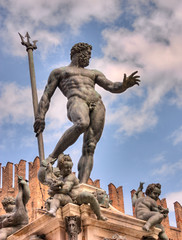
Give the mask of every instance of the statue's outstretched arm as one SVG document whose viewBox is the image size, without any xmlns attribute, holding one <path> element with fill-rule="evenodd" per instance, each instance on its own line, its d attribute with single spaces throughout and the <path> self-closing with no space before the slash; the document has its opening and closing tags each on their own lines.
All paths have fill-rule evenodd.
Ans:
<svg viewBox="0 0 182 240">
<path fill-rule="evenodd" d="M 16 197 L 15 204 L 16 202 L 16 209 L 18 209 L 20 207 L 25 207 L 30 197 L 30 192 L 29 185 L 28 185 L 26 180 L 23 180 L 23 178 L 19 176 L 18 177 L 18 183 L 19 191 Z"/>
<path fill-rule="evenodd" d="M 100 86 L 104 88 L 104 89 L 113 93 L 121 93 L 125 91 L 127 89 L 135 85 L 139 85 L 140 80 L 140 76 L 136 75 L 138 71 L 133 72 L 132 74 L 128 76 L 125 73 L 124 75 L 123 82 L 113 82 L 107 79 L 101 72 L 97 71 L 95 71 L 96 77 L 95 82 Z"/>
<path fill-rule="evenodd" d="M 133 195 L 132 200 L 132 205 L 135 206 L 135 204 L 138 198 L 145 196 L 144 195 L 143 190 L 142 192 L 143 188 L 144 182 L 140 182 L 140 184 L 137 190 Z"/>
</svg>

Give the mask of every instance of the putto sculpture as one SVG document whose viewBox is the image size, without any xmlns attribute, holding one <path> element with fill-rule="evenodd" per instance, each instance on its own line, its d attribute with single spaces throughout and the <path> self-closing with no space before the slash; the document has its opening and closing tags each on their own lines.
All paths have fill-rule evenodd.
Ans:
<svg viewBox="0 0 182 240">
<path fill-rule="evenodd" d="M 27 183 L 27 181 L 23 180 L 22 177 L 18 177 L 18 185 L 19 191 L 16 197 L 16 199 L 10 198 L 5 198 L 2 202 L 2 204 L 6 212 L 6 214 L 0 216 L 0 240 L 6 240 L 8 236 L 9 236 L 24 226 L 28 224 L 28 214 L 26 209 L 26 205 L 30 197 L 30 192 L 29 187 Z"/>
<path fill-rule="evenodd" d="M 48 209 L 47 214 L 51 215 L 52 216 L 56 216 L 56 212 L 59 208 L 64 206 L 68 203 L 74 203 L 78 205 L 86 204 L 90 204 L 90 206 L 93 211 L 96 215 L 98 220 L 102 220 L 104 221 L 108 219 L 101 215 L 101 213 L 99 204 L 97 200 L 92 193 L 80 190 L 79 180 L 76 177 L 74 173 L 72 173 L 72 169 L 73 163 L 71 158 L 69 155 L 65 155 L 61 154 L 58 158 L 59 177 L 57 177 L 54 173 L 53 166 L 49 163 L 47 166 L 45 176 L 46 181 L 50 188 L 49 191 L 49 195 L 52 197 L 48 199 L 47 203 Z"/>
<path fill-rule="evenodd" d="M 105 108 L 100 95 L 95 89 L 95 85 L 97 84 L 106 90 L 118 94 L 123 92 L 135 85 L 139 85 L 139 76 L 136 75 L 137 71 L 128 76 L 124 74 L 123 82 L 112 82 L 105 77 L 104 74 L 96 70 L 85 69 L 89 64 L 89 60 L 91 57 L 92 46 L 86 43 L 76 43 L 71 50 L 71 63 L 67 66 L 55 69 L 51 73 L 48 79 L 48 81 L 38 106 L 38 110 L 35 117 L 34 130 L 37 137 L 45 129 L 45 116 L 50 104 L 51 99 L 57 87 L 61 91 L 68 100 L 67 105 L 67 113 L 69 120 L 74 124 L 63 135 L 58 142 L 55 148 L 46 160 L 47 163 L 53 163 L 57 160 L 58 156 L 64 152 L 68 147 L 75 143 L 79 136 L 84 132 L 82 154 L 78 164 L 78 177 L 81 183 L 87 183 L 93 166 L 93 157 L 96 146 L 102 134 L 105 118 Z M 39 173 L 39 179 L 43 184 L 45 179 L 44 169 L 43 167 Z"/>
<path fill-rule="evenodd" d="M 136 217 L 147 222 L 145 224 L 143 227 L 143 230 L 148 231 L 149 231 L 151 227 L 155 226 L 161 229 L 161 231 L 159 234 L 159 239 L 162 240 L 168 240 L 168 238 L 165 232 L 165 230 L 161 223 L 164 218 L 166 218 L 169 211 L 168 208 L 163 208 L 163 207 L 159 205 L 158 206 L 156 201 L 157 201 L 161 193 L 161 186 L 159 183 L 155 184 L 153 183 L 148 185 L 144 195 L 143 191 L 142 193 L 143 187 L 144 182 L 141 182 L 139 187 L 135 193 L 134 194 L 132 199 L 132 203 L 135 208 Z"/>
<path fill-rule="evenodd" d="M 108 194 L 107 195 L 106 191 L 102 190 L 98 190 L 98 189 L 94 192 L 93 193 L 93 194 L 96 198 L 98 201 L 100 206 L 104 208 L 109 208 L 112 201 L 110 200 Z"/>
</svg>

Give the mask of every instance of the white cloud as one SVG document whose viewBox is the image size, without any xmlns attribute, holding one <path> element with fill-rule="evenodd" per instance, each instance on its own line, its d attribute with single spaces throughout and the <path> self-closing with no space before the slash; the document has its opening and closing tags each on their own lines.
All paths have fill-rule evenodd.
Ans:
<svg viewBox="0 0 182 240">
<path fill-rule="evenodd" d="M 165 157 L 165 153 L 160 153 L 160 154 L 151 159 L 150 161 L 152 164 L 156 164 L 157 162 L 157 164 L 162 163 L 166 161 Z"/>
<path fill-rule="evenodd" d="M 40 46 L 41 54 L 45 54 L 50 49 L 51 53 L 54 48 L 62 43 L 63 35 L 67 36 L 69 30 L 76 34 L 82 25 L 94 19 L 98 21 L 106 23 L 114 21 L 121 14 L 120 1 L 118 0 L 103 0 L 99 1 L 93 0 L 78 1 L 68 0 L 56 0 L 52 1 L 42 0 L 29 0 L 25 1 L 21 0 L 16 1 L 16 3 L 12 0 L 1 0 L 0 6 L 4 14 L 4 17 L 1 26 L 0 32 L 5 45 L 4 49 L 13 55 L 21 56 L 25 54 L 21 46 L 17 33 L 20 32 L 22 35 L 29 31 L 30 35 L 35 36 L 41 42 Z"/>
<path fill-rule="evenodd" d="M 127 99 L 122 101 L 126 101 L 118 107 L 120 108 L 109 109 L 108 120 L 110 122 L 120 124 L 119 130 L 127 135 L 131 135 L 137 132 L 141 132 L 158 124 L 158 115 L 157 111 L 159 104 L 165 103 L 165 96 L 170 92 L 174 93 L 175 97 L 171 98 L 167 104 L 175 104 L 179 107 L 181 107 L 182 86 L 181 75 L 182 53 L 181 43 L 182 33 L 182 26 L 180 18 L 176 11 L 182 10 L 182 3 L 172 6 L 168 3 L 164 4 L 153 2 L 157 6 L 153 7 L 150 2 L 142 1 L 138 1 L 128 5 L 127 11 L 135 15 L 136 18 L 133 24 L 133 29 L 118 28 L 110 29 L 108 28 L 103 31 L 103 37 L 107 43 L 103 48 L 104 58 L 96 60 L 96 66 L 105 73 L 108 78 L 112 80 L 121 80 L 123 72 L 129 73 L 138 69 L 142 80 L 140 88 L 134 87 L 123 94 L 121 99 Z M 138 97 L 138 104 L 131 104 L 125 100 L 131 99 L 133 94 Z M 106 96 L 106 104 L 111 104 L 120 98 Z"/>
<path fill-rule="evenodd" d="M 175 96 L 173 98 L 172 97 L 170 101 L 172 105 L 176 105 L 177 107 L 181 109 L 182 107 L 182 86 L 179 84 L 178 84 L 174 87 L 175 89 Z M 179 81 L 182 81 L 180 78 Z"/>
<path fill-rule="evenodd" d="M 153 170 L 152 175 L 160 175 L 162 178 L 162 176 L 166 176 L 170 175 L 171 176 L 177 173 L 177 172 L 182 170 L 182 159 L 173 163 L 168 163 L 170 162 L 165 163 L 159 167 L 158 165 L 157 169 Z"/>
<path fill-rule="evenodd" d="M 173 145 L 176 145 L 182 142 L 182 125 L 181 127 L 173 132 L 169 138 L 173 140 Z"/>
<path fill-rule="evenodd" d="M 16 85 L 15 83 L 10 83 L 12 84 L 0 84 L 1 89 L 0 92 L 0 113 L 1 111 L 0 119 L 0 123 L 17 123 L 19 124 L 26 123 L 31 119 L 33 115 L 33 111 L 30 88 L 21 87 Z"/>
<path fill-rule="evenodd" d="M 60 90 L 57 89 L 53 96 L 51 100 L 50 106 L 46 116 L 47 120 L 49 121 L 48 130 L 54 129 L 58 129 L 59 127 L 59 126 L 63 125 L 68 121 L 67 118 L 66 106 L 67 100 L 65 96 L 64 97 Z"/>
<path fill-rule="evenodd" d="M 121 132 L 128 136 L 130 136 L 136 133 L 139 133 L 144 131 L 150 127 L 155 126 L 157 121 L 157 119 L 155 115 L 152 111 L 144 111 L 142 108 L 138 110 L 138 109 L 126 106 L 122 106 L 122 104 L 119 108 L 119 109 L 114 110 L 108 109 L 108 119 L 107 117 L 108 124 L 118 124 L 119 126 L 118 132 Z"/>
<path fill-rule="evenodd" d="M 9 84 L 0 84 L 1 89 L 0 92 L 0 113 L 1 111 L 0 120 L 0 124 L 7 123 L 19 124 L 28 123 L 34 118 L 31 91 L 30 87 L 23 87 L 19 86 L 14 83 Z M 64 126 L 65 123 L 67 123 L 66 108 L 66 99 L 60 91 L 56 91 L 54 95 L 51 100 L 50 108 L 46 116 L 47 126 L 47 131 L 58 130 L 59 126 Z M 43 91 L 39 90 L 38 95 L 42 95 Z"/>
</svg>

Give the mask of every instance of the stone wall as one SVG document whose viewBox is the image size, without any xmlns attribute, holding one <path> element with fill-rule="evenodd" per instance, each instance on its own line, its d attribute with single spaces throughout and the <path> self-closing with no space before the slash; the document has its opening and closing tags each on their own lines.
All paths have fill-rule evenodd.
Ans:
<svg viewBox="0 0 182 240">
<path fill-rule="evenodd" d="M 44 208 L 45 201 L 48 197 L 48 192 L 47 194 L 48 187 L 43 185 L 39 183 L 37 176 L 38 171 L 40 166 L 39 158 L 37 156 L 33 162 L 28 162 L 28 169 L 26 169 L 26 161 L 22 160 L 17 164 L 14 165 L 14 174 L 13 171 L 13 163 L 8 162 L 4 168 L 0 166 L 0 170 L 2 169 L 2 182 L 0 190 L 0 203 L 5 196 L 11 196 L 16 197 L 18 190 L 17 177 L 19 176 L 26 177 L 26 171 L 27 171 L 30 189 L 31 197 L 27 205 L 27 209 L 29 214 L 29 221 L 31 222 L 36 219 L 39 215 L 38 210 Z M 168 216 L 163 222 L 164 227 L 165 225 L 166 232 L 170 240 L 182 240 L 182 206 L 177 202 L 175 202 L 174 205 L 177 227 L 170 227 L 169 222 Z M 114 184 L 110 183 L 108 186 L 108 193 L 113 206 L 120 211 L 124 213 L 125 212 L 124 207 L 123 188 L 124 187 L 120 186 L 116 188 Z M 88 184 L 100 188 L 100 180 L 95 180 L 89 179 Z M 160 203 L 163 207 L 167 207 L 166 199 L 161 199 Z M 5 213 L 4 212 L 3 208 L 1 203 L 0 206 L 0 215 Z M 135 190 L 131 190 L 131 196 L 134 194 Z M 0 181 L 1 179 L 1 170 L 0 172 Z M 133 212 L 134 214 L 134 207 Z"/>
</svg>

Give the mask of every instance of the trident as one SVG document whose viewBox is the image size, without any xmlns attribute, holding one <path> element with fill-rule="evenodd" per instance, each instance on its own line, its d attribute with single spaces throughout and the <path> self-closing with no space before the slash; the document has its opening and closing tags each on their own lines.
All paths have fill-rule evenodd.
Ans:
<svg viewBox="0 0 182 240">
<path fill-rule="evenodd" d="M 25 36 L 26 39 L 27 37 L 27 41 L 24 41 L 24 37 L 19 33 L 19 35 L 21 39 L 21 44 L 25 46 L 26 46 L 26 50 L 28 53 L 29 67 L 31 84 L 32 94 L 33 107 L 34 113 L 34 117 L 35 117 L 38 110 L 38 101 L 36 84 L 35 73 L 33 57 L 33 50 L 38 48 L 37 47 L 36 44 L 37 40 L 33 41 L 33 43 L 34 44 L 30 43 L 30 36 L 28 32 L 27 32 Z M 40 163 L 41 163 L 44 158 L 45 160 L 44 152 L 43 137 L 42 133 L 40 133 L 37 138 L 38 140 L 38 144 Z"/>
</svg>

